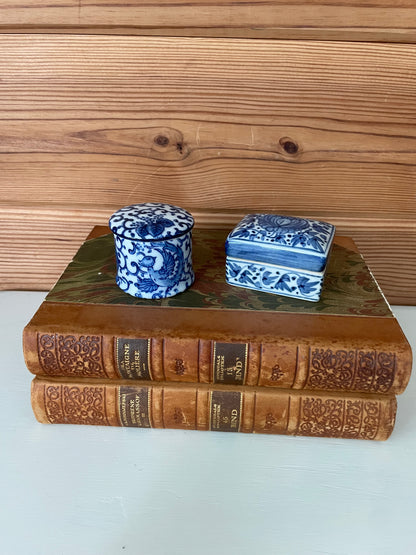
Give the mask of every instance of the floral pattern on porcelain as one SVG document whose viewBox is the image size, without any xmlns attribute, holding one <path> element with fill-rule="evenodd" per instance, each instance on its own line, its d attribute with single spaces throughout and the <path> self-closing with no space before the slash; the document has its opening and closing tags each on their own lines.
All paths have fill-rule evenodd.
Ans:
<svg viewBox="0 0 416 555">
<path fill-rule="evenodd" d="M 226 280 L 229 284 L 233 285 L 301 299 L 312 301 L 318 301 L 321 293 L 323 280 L 323 275 L 302 272 L 272 265 L 253 263 L 227 258 L 226 265 Z"/>
<path fill-rule="evenodd" d="M 319 301 L 324 276 L 336 228 L 330 223 L 291 216 L 268 214 L 250 214 L 245 216 L 228 236 L 226 242 L 226 274 L 228 283 L 239 286 L 312 301 Z"/>
<path fill-rule="evenodd" d="M 249 214 L 243 218 L 229 236 L 229 240 L 236 239 L 240 239 L 260 243 L 274 244 L 278 246 L 288 247 L 296 249 L 303 249 L 323 254 L 326 253 L 334 235 L 334 227 L 331 223 L 289 216 L 268 214 Z"/>
<path fill-rule="evenodd" d="M 144 203 L 123 208 L 116 212 L 110 219 L 110 226 L 114 235 L 117 265 L 116 284 L 124 291 L 132 296 L 149 299 L 159 299 L 173 296 L 186 290 L 195 281 L 192 263 L 192 233 L 193 219 L 189 212 L 175 206 L 159 203 Z"/>
<path fill-rule="evenodd" d="M 110 227 L 114 234 L 130 239 L 142 241 L 150 241 L 170 239 L 186 233 L 192 229 L 194 222 L 192 215 L 187 211 L 179 207 L 163 203 L 150 202 L 139 204 L 131 205 L 121 208 L 111 216 L 109 223 Z"/>
</svg>

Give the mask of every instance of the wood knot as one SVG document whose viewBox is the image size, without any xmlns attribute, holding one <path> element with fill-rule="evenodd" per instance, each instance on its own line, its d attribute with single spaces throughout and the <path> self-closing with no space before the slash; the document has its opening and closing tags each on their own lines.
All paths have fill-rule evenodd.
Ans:
<svg viewBox="0 0 416 555">
<path fill-rule="evenodd" d="M 166 127 L 160 127 L 158 128 L 151 128 L 151 134 L 149 137 L 152 157 L 161 160 L 183 160 L 189 155 L 189 148 L 184 140 L 182 132 L 177 129 Z"/>
<path fill-rule="evenodd" d="M 154 143 L 158 145 L 158 146 L 165 147 L 169 144 L 169 139 L 167 136 L 163 135 L 159 134 L 161 135 L 157 135 L 154 139 Z"/>
<path fill-rule="evenodd" d="M 298 144 L 291 139 L 286 137 L 281 139 L 280 139 L 279 143 L 285 152 L 288 154 L 294 155 L 298 153 L 299 149 L 299 148 Z"/>
</svg>

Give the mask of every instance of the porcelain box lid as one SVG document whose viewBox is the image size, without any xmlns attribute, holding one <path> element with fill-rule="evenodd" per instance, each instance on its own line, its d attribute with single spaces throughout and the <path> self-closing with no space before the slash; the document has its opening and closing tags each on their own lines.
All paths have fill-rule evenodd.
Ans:
<svg viewBox="0 0 416 555">
<path fill-rule="evenodd" d="M 336 228 L 331 224 L 326 222 L 283 215 L 265 214 L 250 214 L 245 216 L 228 236 L 226 243 L 226 253 L 228 257 L 254 262 L 259 262 L 271 264 L 317 272 L 321 272 L 325 270 L 326 265 Z"/>
<path fill-rule="evenodd" d="M 121 208 L 112 215 L 109 221 L 110 227 L 113 233 L 126 239 L 141 241 L 162 241 L 175 238 L 184 234 L 190 231 L 194 224 L 194 220 L 191 214 L 182 208 L 164 203 L 149 202 L 147 203 L 135 204 Z"/>
</svg>

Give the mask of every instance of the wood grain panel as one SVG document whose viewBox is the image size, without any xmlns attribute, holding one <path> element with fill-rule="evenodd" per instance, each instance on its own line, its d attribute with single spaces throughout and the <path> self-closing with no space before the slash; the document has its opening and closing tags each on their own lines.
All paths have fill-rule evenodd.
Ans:
<svg viewBox="0 0 416 555">
<path fill-rule="evenodd" d="M 134 201 L 161 200 L 182 205 L 212 224 L 230 225 L 246 212 L 258 210 L 319 217 L 344 225 L 340 231 L 355 236 L 393 302 L 416 302 L 416 285 L 410 275 L 416 268 L 415 230 L 416 196 L 415 182 L 416 45 L 354 43 L 64 35 L 0 35 L 0 200 L 3 216 L 17 225 L 1 227 L 0 276 L 3 288 L 49 287 L 92 225 L 105 222 L 114 209 Z M 29 244 L 32 248 L 30 260 L 24 249 Z"/>
<path fill-rule="evenodd" d="M 281 41 L 262 41 L 215 39 L 200 39 L 39 35 L 2 35 L 0 44 L 1 98 L 3 118 L 12 119 L 138 119 L 159 117 L 199 119 L 203 116 L 203 121 L 295 125 L 297 121 L 302 124 L 329 130 L 362 131 L 364 125 L 412 125 L 416 119 L 414 72 L 416 47 L 412 45 L 395 45 Z"/>
<path fill-rule="evenodd" d="M 52 4 L 41 0 L 29 0 L 24 2 L 0 0 L 0 32 L 52 31 L 57 32 L 119 33 L 124 34 L 140 33 L 165 34 L 180 36 L 252 37 L 327 40 L 350 40 L 390 42 L 394 41 L 413 42 L 416 38 L 416 8 L 412 0 L 348 0 L 251 0 L 182 0 L 178 2 L 170 0 L 158 0 L 142 2 L 127 2 L 119 0 L 55 0 Z"/>
<path fill-rule="evenodd" d="M 365 218 L 369 215 L 382 219 L 387 216 L 413 220 L 415 213 L 415 170 L 413 166 L 374 163 L 358 164 L 321 162 L 295 165 L 283 161 L 267 162 L 257 159 L 249 160 L 241 150 L 231 158 L 224 156 L 210 158 L 187 165 L 162 165 L 134 158 L 115 159 L 109 156 L 89 156 L 77 155 L 52 157 L 48 155 L 1 156 L 0 198 L 3 203 L 11 199 L 17 202 L 25 202 L 28 197 L 44 203 L 86 207 L 92 205 L 111 207 L 149 201 L 164 201 L 186 206 L 190 209 L 216 207 L 220 209 L 260 210 L 279 209 L 289 213 L 329 213 L 335 216 L 348 216 L 352 214 Z"/>
<path fill-rule="evenodd" d="M 11 207 L 0 206 L 0 289 L 20 289 L 47 290 L 53 285 L 93 226 L 99 224 L 106 225 L 113 209 L 68 209 L 64 207 L 51 209 L 27 205 Z M 416 224 L 396 220 L 361 219 L 351 218 L 326 218 L 336 225 L 338 234 L 352 236 L 365 256 L 366 260 L 391 304 L 416 304 L 416 263 L 413 250 L 416 243 Z M 193 213 L 198 227 L 216 227 L 231 229 L 243 216 L 244 212 L 195 211 Z"/>
<path fill-rule="evenodd" d="M 251 209 L 280 208 L 287 211 L 316 211 L 329 204 L 334 215 L 352 213 L 412 217 L 415 210 L 416 95 L 416 46 L 382 45 L 245 40 L 59 36 L 1 36 L 0 81 L 0 151 L 2 166 L 0 201 L 23 202 L 42 188 L 40 200 L 50 203 L 88 204 L 93 200 L 107 207 L 157 198 L 180 202 L 192 208 Z"/>
</svg>

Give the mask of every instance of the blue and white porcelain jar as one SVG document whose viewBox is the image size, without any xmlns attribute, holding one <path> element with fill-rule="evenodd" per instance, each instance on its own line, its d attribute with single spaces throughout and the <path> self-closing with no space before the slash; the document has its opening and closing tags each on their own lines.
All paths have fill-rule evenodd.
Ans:
<svg viewBox="0 0 416 555">
<path fill-rule="evenodd" d="M 283 215 L 265 214 L 247 214 L 228 236 L 226 243 L 226 281 L 233 285 L 311 301 L 319 301 L 327 264 L 336 228 L 327 222 Z"/>
<path fill-rule="evenodd" d="M 114 213 L 109 220 L 109 224 L 114 236 L 117 261 L 117 285 L 125 292 L 136 297 L 154 299 L 170 297 L 186 290 L 194 281 L 194 274 L 192 264 L 192 229 L 195 221 L 189 212 L 181 208 L 163 203 L 151 202 L 127 206 Z"/>
</svg>

